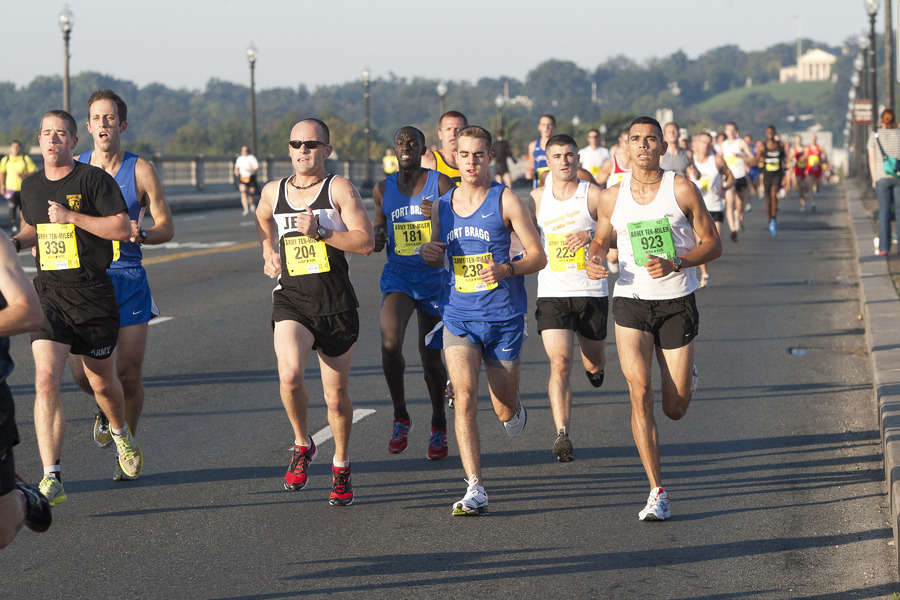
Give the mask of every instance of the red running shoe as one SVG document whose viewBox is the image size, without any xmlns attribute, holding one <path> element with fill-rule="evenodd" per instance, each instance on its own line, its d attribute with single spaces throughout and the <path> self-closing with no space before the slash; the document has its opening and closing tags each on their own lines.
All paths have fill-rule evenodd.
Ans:
<svg viewBox="0 0 900 600">
<path fill-rule="evenodd" d="M 317 456 L 317 447 L 311 437 L 309 447 L 303 446 L 293 445 L 291 449 L 292 454 L 290 463 L 283 482 L 284 489 L 290 491 L 299 491 L 304 489 L 308 482 L 308 474 L 307 474 L 309 463 Z"/>
<path fill-rule="evenodd" d="M 411 426 L 411 420 L 394 419 L 392 437 L 389 443 L 389 453 L 402 453 L 407 447 L 408 441 L 407 437 Z"/>
<path fill-rule="evenodd" d="M 448 447 L 446 439 L 447 433 L 445 428 L 436 428 L 432 427 L 432 432 L 428 448 L 427 449 L 427 458 L 430 460 L 440 460 L 446 458 L 448 454 Z"/>
<path fill-rule="evenodd" d="M 351 471 L 350 466 L 344 468 L 332 466 L 333 474 L 333 485 L 329 500 L 330 506 L 346 506 L 352 504 L 354 500 L 354 496 L 351 483 Z"/>
</svg>

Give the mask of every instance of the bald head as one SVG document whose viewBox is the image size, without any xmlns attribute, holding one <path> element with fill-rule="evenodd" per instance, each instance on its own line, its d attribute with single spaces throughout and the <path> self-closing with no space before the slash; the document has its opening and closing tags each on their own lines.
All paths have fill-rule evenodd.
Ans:
<svg viewBox="0 0 900 600">
<path fill-rule="evenodd" d="M 315 140 L 330 144 L 330 132 L 328 127 L 322 120 L 311 117 L 297 122 L 291 129 L 290 139 Z"/>
</svg>

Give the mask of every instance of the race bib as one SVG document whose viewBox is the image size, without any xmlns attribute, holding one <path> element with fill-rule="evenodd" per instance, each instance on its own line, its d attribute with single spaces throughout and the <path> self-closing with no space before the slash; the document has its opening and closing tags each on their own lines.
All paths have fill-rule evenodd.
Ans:
<svg viewBox="0 0 900 600">
<path fill-rule="evenodd" d="M 549 263 L 552 271 L 563 272 L 585 270 L 585 249 L 583 246 L 574 252 L 570 251 L 566 244 L 567 233 L 552 233 L 547 235 L 548 255 Z"/>
<path fill-rule="evenodd" d="M 602 170 L 602 166 L 593 166 L 589 168 L 589 171 L 593 177 L 597 178 Z"/>
<path fill-rule="evenodd" d="M 674 242 L 668 218 L 661 218 L 627 224 L 628 231 L 634 256 L 635 263 L 639 266 L 644 266 L 650 255 L 659 256 L 672 260 L 675 256 Z"/>
<path fill-rule="evenodd" d="M 766 160 L 765 167 L 766 171 L 771 172 L 775 172 L 780 170 L 780 162 L 777 158 L 772 160 Z"/>
<path fill-rule="evenodd" d="M 74 269 L 80 268 L 80 262 L 75 234 L 75 226 L 71 224 L 37 224 L 38 250 L 41 271 L 48 271 Z"/>
<path fill-rule="evenodd" d="M 479 292 L 497 288 L 497 283 L 489 284 L 484 283 L 480 278 L 480 272 L 492 259 L 492 253 L 485 253 L 477 255 L 453 256 L 453 266 L 455 278 L 455 287 L 458 292 L 463 293 L 468 293 Z"/>
<path fill-rule="evenodd" d="M 288 274 L 292 276 L 299 276 L 317 273 L 324 273 L 330 271 L 330 265 L 324 241 L 313 239 L 307 236 L 300 235 L 282 238 L 287 266 Z"/>
<path fill-rule="evenodd" d="M 431 222 L 427 220 L 422 221 L 408 222 L 396 222 L 393 224 L 394 234 L 394 253 L 399 256 L 409 256 L 418 255 L 420 246 L 427 242 L 431 239 Z"/>
<path fill-rule="evenodd" d="M 813 154 L 808 157 L 808 165 L 811 167 L 817 165 L 819 162 L 819 156 L 814 154 Z"/>
<path fill-rule="evenodd" d="M 113 257 L 112 260 L 114 261 L 118 261 L 120 257 L 120 243 L 117 239 L 112 242 Z"/>
<path fill-rule="evenodd" d="M 731 154 L 724 157 L 726 163 L 729 168 L 733 170 L 737 165 L 741 159 L 736 155 Z"/>
<path fill-rule="evenodd" d="M 711 182 L 709 178 L 704 176 L 699 179 L 699 187 L 702 192 L 706 192 L 710 191 L 711 187 Z"/>
</svg>

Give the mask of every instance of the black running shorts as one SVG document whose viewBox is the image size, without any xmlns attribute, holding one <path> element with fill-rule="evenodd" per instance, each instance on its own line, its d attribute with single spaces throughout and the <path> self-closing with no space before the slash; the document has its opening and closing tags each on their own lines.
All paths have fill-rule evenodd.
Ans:
<svg viewBox="0 0 900 600">
<path fill-rule="evenodd" d="M 769 197 L 773 188 L 776 192 L 780 188 L 783 177 L 783 173 L 780 171 L 770 172 L 766 170 L 763 174 L 764 189 L 767 198 Z"/>
<path fill-rule="evenodd" d="M 50 284 L 38 278 L 33 281 L 46 319 L 42 328 L 31 336 L 32 341 L 44 339 L 70 345 L 72 354 L 88 356 L 97 359 L 105 359 L 111 355 L 116 345 L 120 324 L 120 315 L 113 286 L 110 280 L 76 286 L 61 286 Z"/>
<path fill-rule="evenodd" d="M 15 467 L 14 462 L 12 449 L 0 452 L 0 498 L 15 489 L 16 485 Z"/>
<path fill-rule="evenodd" d="M 749 185 L 748 181 L 746 177 L 735 178 L 734 187 L 735 191 L 739 193 L 744 191 L 748 189 Z"/>
<path fill-rule="evenodd" d="M 14 401 L 6 381 L 0 382 L 0 456 L 19 443 L 19 438 L 15 420 Z"/>
<path fill-rule="evenodd" d="M 314 337 L 313 349 L 321 351 L 324 355 L 334 357 L 340 356 L 346 353 L 358 339 L 359 331 L 359 322 L 358 313 L 355 308 L 350 310 L 331 315 L 317 316 L 308 316 L 303 314 L 278 291 L 273 293 L 273 302 L 272 323 L 273 329 L 276 322 L 288 320 L 298 322 L 311 332 Z"/>
<path fill-rule="evenodd" d="M 608 297 L 561 297 L 551 298 L 543 297 L 537 299 L 535 315 L 539 335 L 544 329 L 559 329 L 572 330 L 586 338 L 594 340 L 604 340 L 607 334 Z"/>
<path fill-rule="evenodd" d="M 694 293 L 677 299 L 656 300 L 643 300 L 621 297 L 615 297 L 613 301 L 613 314 L 616 325 L 653 333 L 655 346 L 665 349 L 676 349 L 688 345 L 699 333 L 699 316 L 696 306 Z"/>
<path fill-rule="evenodd" d="M 724 211 L 710 211 L 710 215 L 713 221 L 716 222 L 720 223 L 724 222 Z"/>
</svg>

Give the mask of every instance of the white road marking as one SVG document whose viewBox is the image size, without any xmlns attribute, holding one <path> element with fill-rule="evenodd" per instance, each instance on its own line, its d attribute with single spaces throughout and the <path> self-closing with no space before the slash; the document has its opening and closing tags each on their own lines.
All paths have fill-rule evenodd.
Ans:
<svg viewBox="0 0 900 600">
<path fill-rule="evenodd" d="M 32 266 L 23 266 L 23 271 L 26 273 L 35 273 L 37 272 L 37 268 Z"/>
<path fill-rule="evenodd" d="M 251 226 L 255 224 L 255 221 L 244 221 L 240 223 L 240 226 Z"/>
<path fill-rule="evenodd" d="M 149 321 L 148 325 L 156 325 L 160 323 L 166 322 L 174 319 L 174 317 L 168 316 L 164 316 L 160 317 L 157 317 Z"/>
<path fill-rule="evenodd" d="M 170 242 L 158 245 L 143 245 L 141 250 L 178 249 L 196 249 L 219 248 L 235 245 L 238 242 L 232 241 L 223 241 L 221 242 Z"/>
<path fill-rule="evenodd" d="M 329 425 L 315 433 L 312 437 L 315 444 L 320 445 L 333 437 L 333 435 Z M 356 423 L 366 417 L 377 412 L 373 409 L 354 409 L 353 414 L 352 422 Z"/>
<path fill-rule="evenodd" d="M 191 216 L 179 217 L 180 222 L 181 221 L 207 220 L 207 215 L 193 215 Z"/>
</svg>

